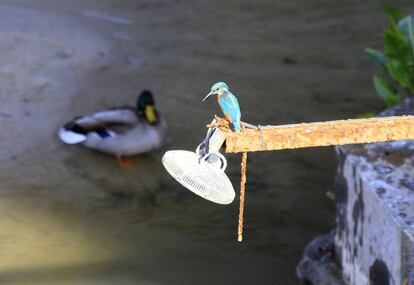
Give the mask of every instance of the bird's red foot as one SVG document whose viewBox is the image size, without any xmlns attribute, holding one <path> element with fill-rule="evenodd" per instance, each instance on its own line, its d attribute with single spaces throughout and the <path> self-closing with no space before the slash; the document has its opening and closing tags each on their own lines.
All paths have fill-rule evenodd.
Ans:
<svg viewBox="0 0 414 285">
<path fill-rule="evenodd" d="M 133 159 L 131 158 L 126 158 L 121 155 L 117 155 L 116 157 L 117 163 L 120 168 L 127 169 L 131 169 L 135 167 L 136 165 Z"/>
<path fill-rule="evenodd" d="M 226 129 L 224 130 L 229 130 L 229 124 L 230 122 L 228 120 L 221 118 L 216 115 L 214 116 L 215 121 L 212 123 L 207 125 L 207 128 L 217 127 L 222 128 Z"/>
</svg>

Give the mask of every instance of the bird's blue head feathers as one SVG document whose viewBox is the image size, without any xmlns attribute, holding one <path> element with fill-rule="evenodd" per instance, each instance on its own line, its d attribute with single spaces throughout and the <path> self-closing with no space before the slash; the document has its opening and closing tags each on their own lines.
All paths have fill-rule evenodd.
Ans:
<svg viewBox="0 0 414 285">
<path fill-rule="evenodd" d="M 211 88 L 211 92 L 201 101 L 205 101 L 209 96 L 213 95 L 217 95 L 222 92 L 228 92 L 229 88 L 227 84 L 224 82 L 216 82 Z M 222 95 L 221 93 L 220 95 Z"/>
<path fill-rule="evenodd" d="M 215 83 L 211 88 L 212 93 L 213 92 L 217 92 L 219 90 L 224 88 L 228 90 L 229 90 L 229 89 L 228 85 L 224 82 L 219 82 Z"/>
</svg>

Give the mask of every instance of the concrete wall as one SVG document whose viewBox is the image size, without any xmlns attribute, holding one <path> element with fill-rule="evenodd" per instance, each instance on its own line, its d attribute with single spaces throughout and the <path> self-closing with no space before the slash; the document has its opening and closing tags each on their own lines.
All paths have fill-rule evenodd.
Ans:
<svg viewBox="0 0 414 285">
<path fill-rule="evenodd" d="M 414 251 L 414 141 L 401 141 L 397 142 L 344 146 L 336 148 L 338 160 L 336 183 L 336 212 L 335 258 L 342 270 L 342 275 L 346 283 L 351 285 L 372 284 L 379 285 L 414 284 Z M 412 100 L 407 100 L 399 106 L 384 113 L 386 115 L 412 113 L 414 109 Z"/>
</svg>

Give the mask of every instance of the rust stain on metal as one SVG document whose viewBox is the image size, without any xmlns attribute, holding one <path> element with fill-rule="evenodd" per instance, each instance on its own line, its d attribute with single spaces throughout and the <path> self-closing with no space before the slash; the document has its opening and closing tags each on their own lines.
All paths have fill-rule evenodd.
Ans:
<svg viewBox="0 0 414 285">
<path fill-rule="evenodd" d="M 238 226 L 238 240 L 240 243 L 243 239 L 243 229 L 244 209 L 245 190 L 246 178 L 247 158 L 247 154 L 245 151 L 242 155 L 241 170 L 241 176 L 240 197 L 239 213 Z"/>
<path fill-rule="evenodd" d="M 320 122 L 261 127 L 261 131 L 257 129 L 245 129 L 241 132 L 234 132 L 224 128 L 220 129 L 226 134 L 226 152 L 231 153 L 289 149 L 324 146 L 351 144 L 379 142 L 414 139 L 414 116 L 398 116 L 393 117 L 341 120 L 336 121 Z M 265 146 L 262 141 L 266 142 Z"/>
</svg>

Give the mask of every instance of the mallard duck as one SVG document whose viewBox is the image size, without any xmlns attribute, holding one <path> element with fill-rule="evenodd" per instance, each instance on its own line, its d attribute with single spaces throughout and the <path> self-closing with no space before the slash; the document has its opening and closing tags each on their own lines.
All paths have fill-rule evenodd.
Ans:
<svg viewBox="0 0 414 285">
<path fill-rule="evenodd" d="M 154 108 L 154 101 L 152 93 L 147 90 L 143 90 L 138 98 L 136 108 L 131 107 L 115 108 L 76 118 L 63 126 L 58 133 L 59 138 L 66 144 L 75 144 L 82 143 L 85 147 L 116 155 L 118 162 L 121 166 L 125 164 L 122 157 L 146 153 L 158 149 L 162 146 L 165 135 L 166 127 L 166 122 Z"/>
</svg>

